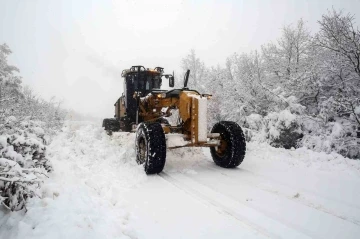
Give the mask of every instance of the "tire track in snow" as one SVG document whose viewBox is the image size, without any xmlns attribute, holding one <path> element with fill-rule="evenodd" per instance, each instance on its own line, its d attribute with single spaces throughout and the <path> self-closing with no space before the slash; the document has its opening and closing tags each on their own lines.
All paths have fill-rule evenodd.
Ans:
<svg viewBox="0 0 360 239">
<path fill-rule="evenodd" d="M 343 200 L 327 196 L 325 196 L 314 191 L 307 189 L 303 187 L 299 187 L 298 190 L 303 192 L 314 197 L 325 199 L 325 200 L 334 202 L 338 204 L 345 205 L 350 208 L 356 209 L 356 210 L 360 211 L 360 206 L 357 205 L 349 202 L 343 201 Z M 292 186 L 279 181 L 279 180 L 274 179 L 265 175 L 260 174 L 247 169 L 241 168 L 242 167 L 236 169 L 242 170 L 241 171 L 241 173 L 245 173 L 255 178 L 260 178 L 265 179 L 262 181 L 271 182 L 276 185 L 280 185 L 282 187 L 290 188 L 290 190 Z M 206 161 L 210 164 L 204 165 L 206 164 L 202 165 L 202 166 L 221 172 L 221 174 L 225 175 L 231 178 L 239 172 L 235 172 L 235 171 L 230 169 L 230 170 L 222 168 L 220 168 L 216 166 L 214 164 L 212 158 L 208 156 L 206 160 Z M 360 225 L 360 221 L 356 221 L 356 224 Z M 213 165 L 215 166 L 213 167 L 212 167 L 208 165 Z"/>
<path fill-rule="evenodd" d="M 201 184 L 183 175 L 177 175 L 177 177 L 171 176 L 163 171 L 159 176 L 171 184 L 188 194 L 198 199 L 202 202 L 213 207 L 218 211 L 226 214 L 236 219 L 241 223 L 246 225 L 265 236 L 272 238 L 314 238 L 314 235 L 311 235 L 307 232 L 299 230 L 278 221 L 242 203 L 215 191 L 207 186 Z"/>
<path fill-rule="evenodd" d="M 339 203 L 343 205 L 347 205 L 347 206 L 355 209 L 360 210 L 360 206 L 347 202 L 337 199 L 327 196 L 325 196 L 305 188 L 302 187 L 298 188 L 302 191 L 317 197 L 329 200 L 329 201 L 333 201 L 337 203 Z M 249 170 L 245 169 L 242 168 L 241 170 L 256 177 L 258 177 L 266 179 L 268 181 L 272 181 L 273 183 L 282 185 L 282 186 L 290 188 L 290 186 L 276 180 L 270 178 L 264 175 L 253 172 Z"/>
<path fill-rule="evenodd" d="M 360 227 L 360 221 L 353 219 L 349 219 L 345 216 L 340 215 L 333 211 L 329 209 L 325 208 L 325 206 L 318 203 L 314 203 L 310 201 L 300 200 L 294 196 L 297 194 L 288 195 L 280 190 L 274 190 L 259 186 L 259 183 L 253 182 L 247 179 L 241 179 L 242 184 L 244 183 L 250 186 L 258 189 L 286 199 L 294 202 L 311 208 L 323 212 L 340 219 L 354 224 Z M 222 177 L 226 177 L 229 179 L 234 178 L 223 171 L 226 171 L 216 167 L 212 167 L 208 165 L 203 166 L 211 171 L 218 172 Z M 301 195 L 305 194 L 313 194 L 311 196 L 324 198 L 324 197 L 309 192 L 305 190 L 301 190 Z M 345 205 L 351 209 L 359 211 L 357 207 L 350 206 L 345 203 L 341 203 L 343 207 Z M 298 191 L 291 188 L 289 186 L 282 184 L 281 187 L 286 188 L 290 191 Z M 251 172 L 251 171 L 244 169 L 240 169 L 252 174 L 257 175 L 257 174 Z M 277 182 L 274 188 L 278 189 L 279 187 Z M 331 200 L 337 203 L 337 200 Z M 326 200 L 330 200 L 332 199 L 325 198 Z M 270 182 L 272 180 L 266 179 Z M 306 191 L 306 193 L 302 192 Z M 269 184 L 268 182 L 265 183 Z"/>
<path fill-rule="evenodd" d="M 241 204 L 262 214 L 271 219 L 283 224 L 292 229 L 312 238 L 356 238 L 360 233 L 360 227 L 355 224 L 314 209 L 301 204 L 296 204 L 288 200 L 281 200 L 282 198 L 264 194 L 267 192 L 260 193 L 248 186 L 240 188 L 235 177 L 230 183 L 209 174 L 201 174 L 200 170 L 199 174 L 187 175 L 182 173 L 173 175 L 172 177 L 179 178 L 183 181 L 188 182 L 186 186 L 192 188 L 196 191 L 202 187 L 208 188 L 208 192 L 214 191 L 218 195 L 212 198 L 227 198 L 238 203 L 237 208 Z M 250 199 L 249 202 L 244 200 L 247 194 L 254 196 L 254 200 Z M 288 232 L 283 238 L 292 238 L 296 236 L 288 236 Z M 275 232 L 281 231 L 281 229 L 274 229 Z"/>
<path fill-rule="evenodd" d="M 198 181 L 188 177 L 189 181 L 182 179 L 178 180 L 178 175 L 164 173 L 159 175 L 165 180 L 181 190 L 204 203 L 213 207 L 219 212 L 226 214 L 236 219 L 241 223 L 247 225 L 256 231 L 266 236 L 277 238 L 282 237 L 287 238 L 302 237 L 321 237 L 322 232 L 318 232 L 312 228 L 312 231 L 307 228 L 303 228 L 301 224 L 293 225 L 292 220 L 286 220 L 280 215 L 275 215 L 263 208 L 258 208 L 246 202 L 241 202 L 233 196 L 229 196 L 227 192 L 224 194 L 214 191 L 217 190 L 205 183 L 199 186 Z M 302 206 L 309 207 L 308 211 L 312 210 L 324 213 L 341 220 L 357 225 L 359 225 L 357 221 L 351 221 L 347 220 L 341 216 L 335 215 L 330 210 L 319 208 L 315 205 L 311 205 L 311 202 L 300 202 L 291 198 L 286 192 L 281 190 L 277 191 L 278 188 L 290 188 L 291 186 L 269 178 L 268 177 L 245 169 L 241 169 L 243 174 L 251 175 L 251 177 L 243 177 L 249 181 L 244 183 L 263 191 L 293 202 L 299 204 L 300 207 L 295 206 L 294 214 L 296 214 L 298 209 Z M 317 198 L 323 198 L 349 207 L 358 208 L 356 205 L 327 197 L 305 189 L 299 191 L 307 192 Z M 226 171 L 219 168 L 212 168 L 212 170 L 218 172 L 225 177 L 230 178 L 234 175 L 240 173 L 230 170 Z M 268 182 L 268 184 L 261 187 L 257 186 L 257 181 Z M 286 228 L 289 232 L 285 234 L 280 234 L 284 231 L 281 226 Z M 267 224 L 269 220 L 272 220 L 270 228 Z M 327 222 L 332 221 L 336 222 L 336 220 L 327 220 L 330 218 L 325 218 Z M 275 190 L 272 190 L 271 185 L 275 185 Z M 258 218 L 262 218 L 260 224 Z M 272 182 L 269 188 L 269 181 Z M 254 218 L 254 214 L 259 216 Z M 355 231 L 353 226 L 351 231 Z M 332 226 L 328 227 L 331 231 Z M 202 163 L 199 167 L 204 166 Z M 280 191 L 280 195 L 276 192 Z M 272 200 L 270 203 L 274 203 Z"/>
</svg>

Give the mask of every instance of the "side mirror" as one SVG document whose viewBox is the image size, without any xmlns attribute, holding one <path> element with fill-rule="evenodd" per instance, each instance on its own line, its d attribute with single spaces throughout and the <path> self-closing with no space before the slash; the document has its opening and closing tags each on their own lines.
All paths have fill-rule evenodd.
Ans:
<svg viewBox="0 0 360 239">
<path fill-rule="evenodd" d="M 170 76 L 169 79 L 169 87 L 174 87 L 175 79 L 174 81 L 174 76 Z"/>
</svg>

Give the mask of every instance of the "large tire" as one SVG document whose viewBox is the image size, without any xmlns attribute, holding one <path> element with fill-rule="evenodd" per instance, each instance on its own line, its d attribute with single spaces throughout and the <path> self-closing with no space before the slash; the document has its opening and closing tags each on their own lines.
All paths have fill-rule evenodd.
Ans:
<svg viewBox="0 0 360 239">
<path fill-rule="evenodd" d="M 105 130 L 108 130 L 108 119 L 104 119 L 102 124 L 102 128 L 103 126 Z"/>
<path fill-rule="evenodd" d="M 104 127 L 106 131 L 116 132 L 120 130 L 120 125 L 119 121 L 113 118 L 107 118 L 109 119 L 104 119 L 103 122 L 102 127 Z"/>
<path fill-rule="evenodd" d="M 146 174 L 155 174 L 160 173 L 163 169 L 165 164 L 166 158 L 166 143 L 165 136 L 164 132 L 160 123 L 156 122 L 142 122 L 138 127 L 136 134 L 136 160 L 138 164 L 144 164 L 144 167 Z"/>
<path fill-rule="evenodd" d="M 242 162 L 245 156 L 246 148 L 246 143 L 245 138 L 243 132 L 241 128 L 237 123 L 229 121 L 220 121 L 214 125 L 211 131 L 213 133 L 220 133 L 220 145 L 216 147 L 210 147 L 211 154 L 215 164 L 221 167 L 228 168 L 233 168 L 239 166 Z"/>
</svg>

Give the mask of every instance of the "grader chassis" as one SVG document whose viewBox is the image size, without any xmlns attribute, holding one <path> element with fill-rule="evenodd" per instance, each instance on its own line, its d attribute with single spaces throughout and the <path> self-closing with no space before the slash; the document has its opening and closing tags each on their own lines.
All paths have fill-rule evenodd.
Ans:
<svg viewBox="0 0 360 239">
<path fill-rule="evenodd" d="M 142 66 L 134 66 L 123 71 L 122 76 L 124 79 L 124 92 L 120 98 L 115 102 L 115 114 L 114 118 L 103 120 L 103 127 L 110 133 L 114 131 L 136 131 L 136 139 L 135 146 L 137 163 L 144 165 L 145 172 L 148 174 L 160 173 L 164 167 L 166 159 L 166 150 L 181 147 L 210 147 L 211 154 L 215 164 L 225 168 L 230 168 L 237 167 L 244 159 L 246 148 L 245 138 L 241 128 L 237 123 L 229 121 L 220 121 L 213 126 L 211 132 L 207 133 L 207 102 L 212 96 L 208 94 L 200 94 L 198 91 L 187 88 L 187 83 L 189 78 L 190 70 L 187 71 L 184 78 L 184 86 L 182 89 L 162 90 L 160 88 L 164 77 L 169 80 L 169 86 L 174 87 L 174 78 L 173 74 L 164 74 L 163 68 L 159 67 L 152 69 L 146 68 Z M 170 135 L 175 135 L 183 138 L 183 143 L 176 145 L 170 145 L 167 148 L 167 140 Z M 175 109 L 178 111 L 178 119 L 176 124 L 170 124 L 166 118 L 171 116 Z"/>
</svg>

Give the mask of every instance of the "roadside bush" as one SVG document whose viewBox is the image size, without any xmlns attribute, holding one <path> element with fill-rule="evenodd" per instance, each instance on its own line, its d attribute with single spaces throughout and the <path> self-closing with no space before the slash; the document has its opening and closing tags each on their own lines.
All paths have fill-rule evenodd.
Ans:
<svg viewBox="0 0 360 239">
<path fill-rule="evenodd" d="M 12 211 L 23 209 L 28 198 L 35 196 L 48 172 L 52 171 L 52 167 L 49 161 L 46 157 L 46 148 L 44 144 L 45 140 L 45 132 L 40 126 L 41 122 L 28 121 L 18 122 L 15 117 L 11 116 L 6 119 L 5 124 L 0 124 L 0 203 Z"/>
<path fill-rule="evenodd" d="M 252 114 L 246 117 L 244 124 L 244 129 L 247 141 L 252 141 L 267 142 L 274 147 L 282 147 L 288 149 L 292 147 L 296 147 L 299 140 L 303 137 L 302 133 L 301 126 L 298 122 L 298 116 L 290 112 L 290 110 L 284 110 L 279 112 L 272 112 L 264 117 L 258 114 Z"/>
<path fill-rule="evenodd" d="M 346 157 L 356 159 L 360 159 L 360 140 L 357 136 L 357 124 L 350 119 L 342 118 L 335 118 L 325 123 L 318 119 L 309 117 L 305 117 L 303 121 L 304 138 L 299 142 L 299 146 L 303 146 L 311 149 L 318 152 L 322 152 L 321 151 L 329 153 L 334 151 Z"/>
<path fill-rule="evenodd" d="M 278 113 L 273 112 L 269 114 L 265 117 L 267 124 L 268 136 L 270 145 L 277 147 L 282 147 L 288 149 L 292 148 L 297 146 L 299 140 L 303 137 L 302 133 L 301 126 L 297 121 L 297 115 L 293 114 L 288 110 L 284 110 Z"/>
</svg>

